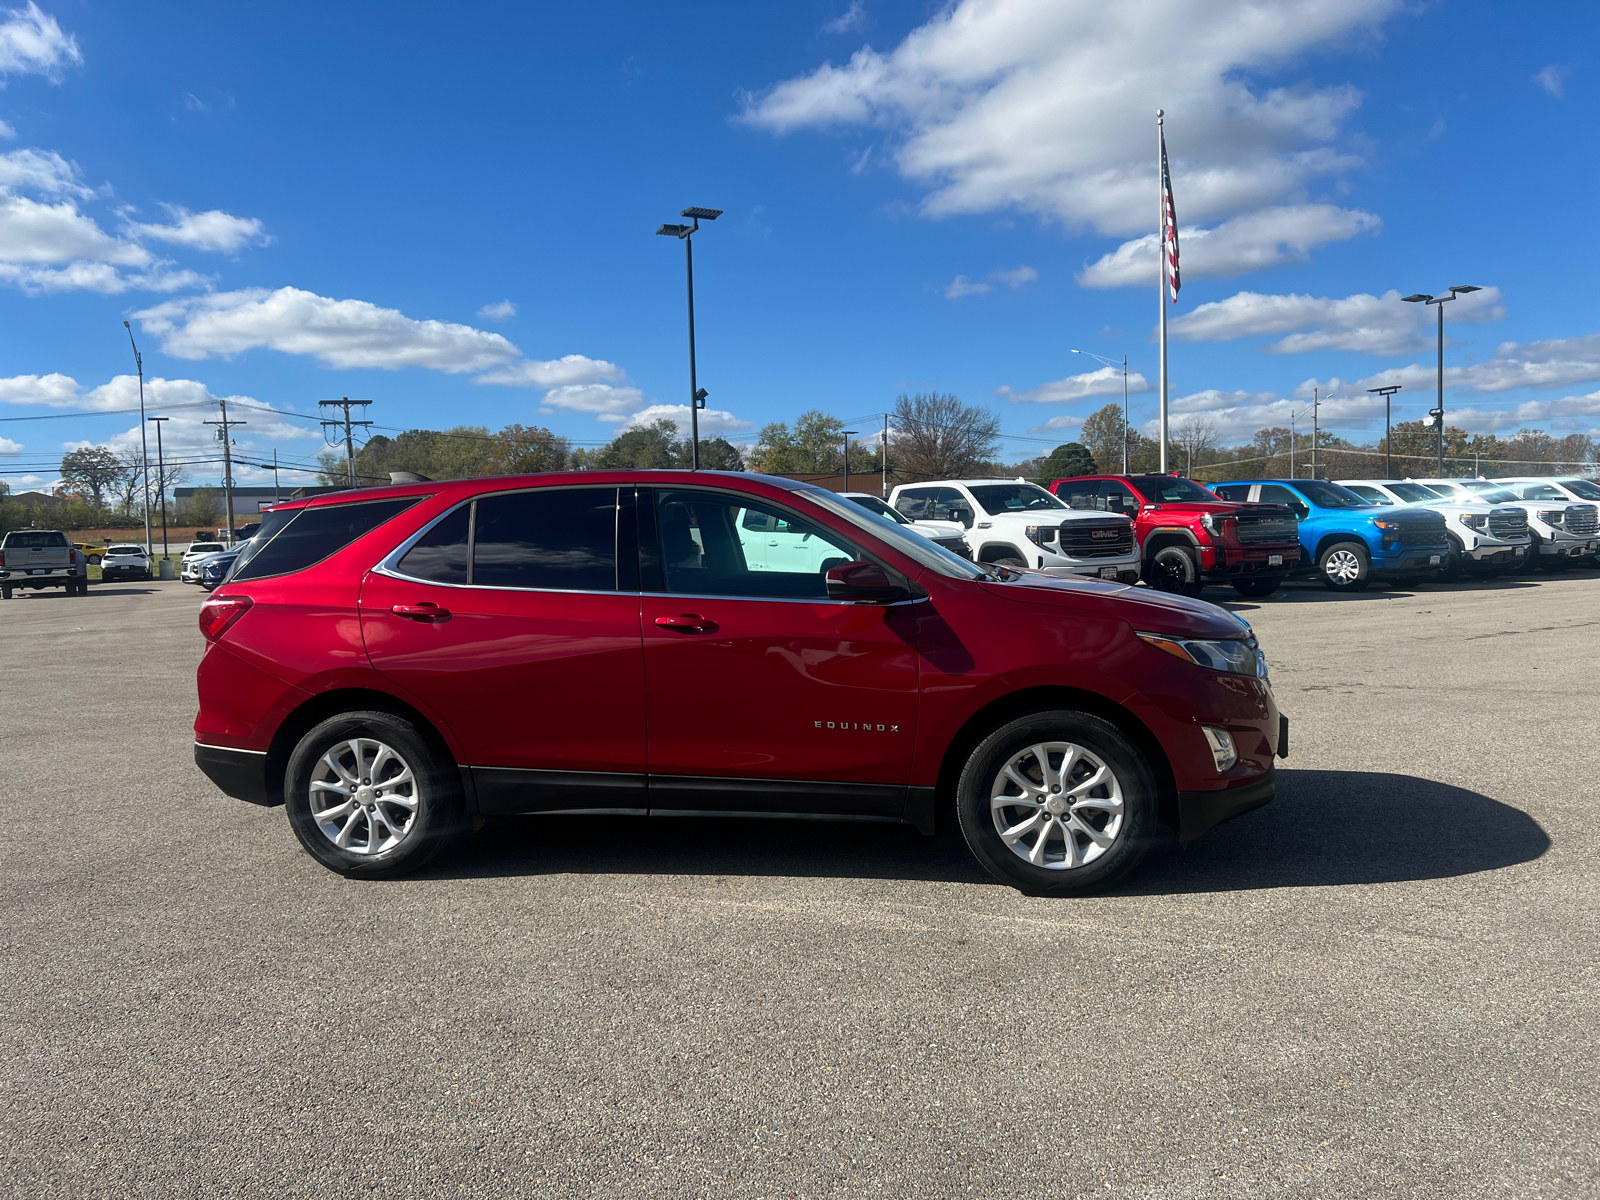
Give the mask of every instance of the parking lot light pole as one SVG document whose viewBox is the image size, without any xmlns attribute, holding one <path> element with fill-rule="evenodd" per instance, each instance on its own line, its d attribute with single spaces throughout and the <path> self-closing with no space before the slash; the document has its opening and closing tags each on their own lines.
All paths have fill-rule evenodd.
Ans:
<svg viewBox="0 0 1600 1200">
<path fill-rule="evenodd" d="M 848 458 L 849 448 L 849 440 L 850 436 L 854 435 L 859 431 L 847 430 L 843 432 L 844 470 L 843 474 L 844 478 L 844 483 L 843 492 L 849 492 L 849 462 Z"/>
<path fill-rule="evenodd" d="M 1128 362 L 1126 354 L 1120 362 L 1089 352 L 1074 349 L 1069 352 L 1076 354 L 1084 354 L 1111 367 L 1121 367 L 1124 384 L 1124 402 L 1123 407 L 1124 427 L 1122 433 L 1122 474 L 1127 475 L 1129 471 L 1128 387 Z"/>
<path fill-rule="evenodd" d="M 1421 302 L 1427 305 L 1437 306 L 1437 407 L 1429 413 L 1437 431 L 1437 478 L 1444 479 L 1444 394 L 1443 371 L 1444 304 L 1463 295 L 1481 290 L 1480 286 L 1472 285 L 1451 286 L 1447 295 L 1433 295 L 1418 293 L 1402 298 L 1403 302 Z"/>
<path fill-rule="evenodd" d="M 700 220 L 715 220 L 725 211 L 699 207 L 690 207 L 681 211 L 682 216 L 691 218 L 695 224 L 689 226 L 678 224 L 662 224 L 656 231 L 657 235 L 678 237 L 684 242 L 686 251 L 690 381 L 691 451 L 691 469 L 697 471 L 699 467 L 698 428 L 698 412 L 705 402 L 707 393 L 697 387 L 694 311 L 694 297 L 692 251 L 692 235 L 698 231 Z"/>
<path fill-rule="evenodd" d="M 148 449 L 147 445 L 142 368 L 142 357 L 131 332 L 131 324 L 126 319 L 123 323 L 129 335 L 135 358 L 138 381 L 141 422 L 141 472 L 143 481 L 146 545 L 147 556 L 153 556 L 153 548 L 151 524 L 151 509 L 148 482 Z"/>
<path fill-rule="evenodd" d="M 163 416 L 148 418 L 148 423 L 155 424 L 158 443 L 158 487 L 162 517 L 163 541 L 163 560 L 169 556 L 168 538 L 168 523 L 165 490 L 164 457 L 162 443 L 162 424 L 171 419 Z"/>
<path fill-rule="evenodd" d="M 1385 479 L 1393 479 L 1391 460 L 1391 433 L 1392 395 L 1402 389 L 1402 385 L 1391 385 L 1383 387 L 1368 389 L 1369 393 L 1381 394 L 1385 398 L 1386 408 L 1385 443 Z"/>
</svg>

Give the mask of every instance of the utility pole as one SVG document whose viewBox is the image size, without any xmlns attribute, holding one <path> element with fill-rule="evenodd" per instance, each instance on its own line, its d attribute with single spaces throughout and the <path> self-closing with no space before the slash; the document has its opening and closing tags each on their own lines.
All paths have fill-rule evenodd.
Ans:
<svg viewBox="0 0 1600 1200">
<path fill-rule="evenodd" d="M 880 447 L 882 476 L 881 491 L 881 497 L 886 503 L 888 494 L 887 479 L 888 470 L 887 461 L 887 450 L 889 442 L 889 413 L 884 413 L 883 418 L 883 437 Z"/>
<path fill-rule="evenodd" d="M 1311 475 L 1313 479 L 1319 478 L 1318 471 L 1318 445 L 1319 387 L 1314 387 L 1313 420 L 1313 437 L 1311 449 Z"/>
<path fill-rule="evenodd" d="M 1295 452 L 1296 446 L 1295 423 L 1295 413 L 1291 407 L 1290 420 L 1290 430 L 1291 434 L 1290 445 L 1290 453 L 1291 479 L 1297 478 L 1295 466 Z"/>
<path fill-rule="evenodd" d="M 170 418 L 160 416 L 148 418 L 148 423 L 155 423 L 158 443 L 158 486 L 162 518 L 163 540 L 163 559 L 169 558 L 168 537 L 168 522 L 166 502 L 166 483 L 164 471 L 164 458 L 162 444 L 162 424 Z"/>
<path fill-rule="evenodd" d="M 338 400 L 318 401 L 319 408 L 340 408 L 343 412 L 342 419 L 332 419 L 320 421 L 325 430 L 330 425 L 336 428 L 342 424 L 344 428 L 344 437 L 347 453 L 347 471 L 350 488 L 358 487 L 354 465 L 353 426 L 371 427 L 371 420 L 352 421 L 350 414 L 352 407 L 370 405 L 370 400 L 350 400 L 347 396 Z"/>
<path fill-rule="evenodd" d="M 1391 435 L 1392 395 L 1402 389 L 1401 385 L 1390 385 L 1383 387 L 1368 389 L 1369 393 L 1381 394 L 1385 398 L 1386 408 L 1385 441 L 1385 479 L 1393 479 L 1391 459 Z"/>
<path fill-rule="evenodd" d="M 141 419 L 141 469 L 143 481 L 146 543 L 147 556 L 153 556 L 153 548 L 151 530 L 151 509 L 148 482 L 148 459 L 142 369 L 142 357 L 133 338 L 130 324 L 126 319 L 123 323 L 130 336 L 130 344 L 134 351 L 138 378 L 139 400 Z"/>
<path fill-rule="evenodd" d="M 233 483 L 231 469 L 231 437 L 230 430 L 232 426 L 248 424 L 244 421 L 230 420 L 227 416 L 225 398 L 219 398 L 221 413 L 221 421 L 206 421 L 202 423 L 218 426 L 218 437 L 222 441 L 224 457 L 224 484 L 227 521 L 229 533 L 229 546 L 233 544 L 235 525 L 235 518 L 233 498 Z"/>
<path fill-rule="evenodd" d="M 274 458 L 273 466 L 274 480 L 274 505 L 280 503 L 278 452 L 274 446 L 273 454 Z"/>
</svg>

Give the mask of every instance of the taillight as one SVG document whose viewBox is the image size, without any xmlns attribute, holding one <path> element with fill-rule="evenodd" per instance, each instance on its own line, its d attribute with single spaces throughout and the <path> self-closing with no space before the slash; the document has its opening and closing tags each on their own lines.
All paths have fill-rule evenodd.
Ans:
<svg viewBox="0 0 1600 1200">
<path fill-rule="evenodd" d="M 199 630 L 208 641 L 215 641 L 253 605 L 251 597 L 240 595 L 227 595 L 210 598 L 203 604 L 199 614 Z"/>
</svg>

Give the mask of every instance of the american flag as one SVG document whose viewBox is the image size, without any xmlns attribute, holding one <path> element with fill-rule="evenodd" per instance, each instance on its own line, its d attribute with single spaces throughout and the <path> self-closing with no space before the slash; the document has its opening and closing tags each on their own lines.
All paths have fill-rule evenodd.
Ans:
<svg viewBox="0 0 1600 1200">
<path fill-rule="evenodd" d="M 1160 161 L 1163 210 L 1162 251 L 1167 257 L 1172 304 L 1176 304 L 1181 284 L 1179 261 L 1179 243 L 1174 202 L 1163 129 L 1160 135 Z"/>
</svg>

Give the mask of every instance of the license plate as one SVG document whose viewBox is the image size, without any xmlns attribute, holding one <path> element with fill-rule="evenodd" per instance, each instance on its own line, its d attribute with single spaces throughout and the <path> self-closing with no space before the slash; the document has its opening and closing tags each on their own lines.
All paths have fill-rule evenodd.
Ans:
<svg viewBox="0 0 1600 1200">
<path fill-rule="evenodd" d="M 1269 566 L 1281 566 L 1283 562 L 1283 556 L 1279 554 L 1268 555 L 1267 562 Z"/>
<path fill-rule="evenodd" d="M 1442 555 L 1431 555 L 1429 561 L 1430 565 L 1439 565 L 1442 561 Z"/>
<path fill-rule="evenodd" d="M 46 575 L 50 574 L 50 570 L 47 567 L 42 569 L 33 569 L 29 572 L 33 575 Z"/>
<path fill-rule="evenodd" d="M 1102 568 L 1100 571 L 1100 577 L 1104 579 L 1109 579 L 1114 580 L 1118 578 L 1119 572 L 1117 568 Z"/>
</svg>

